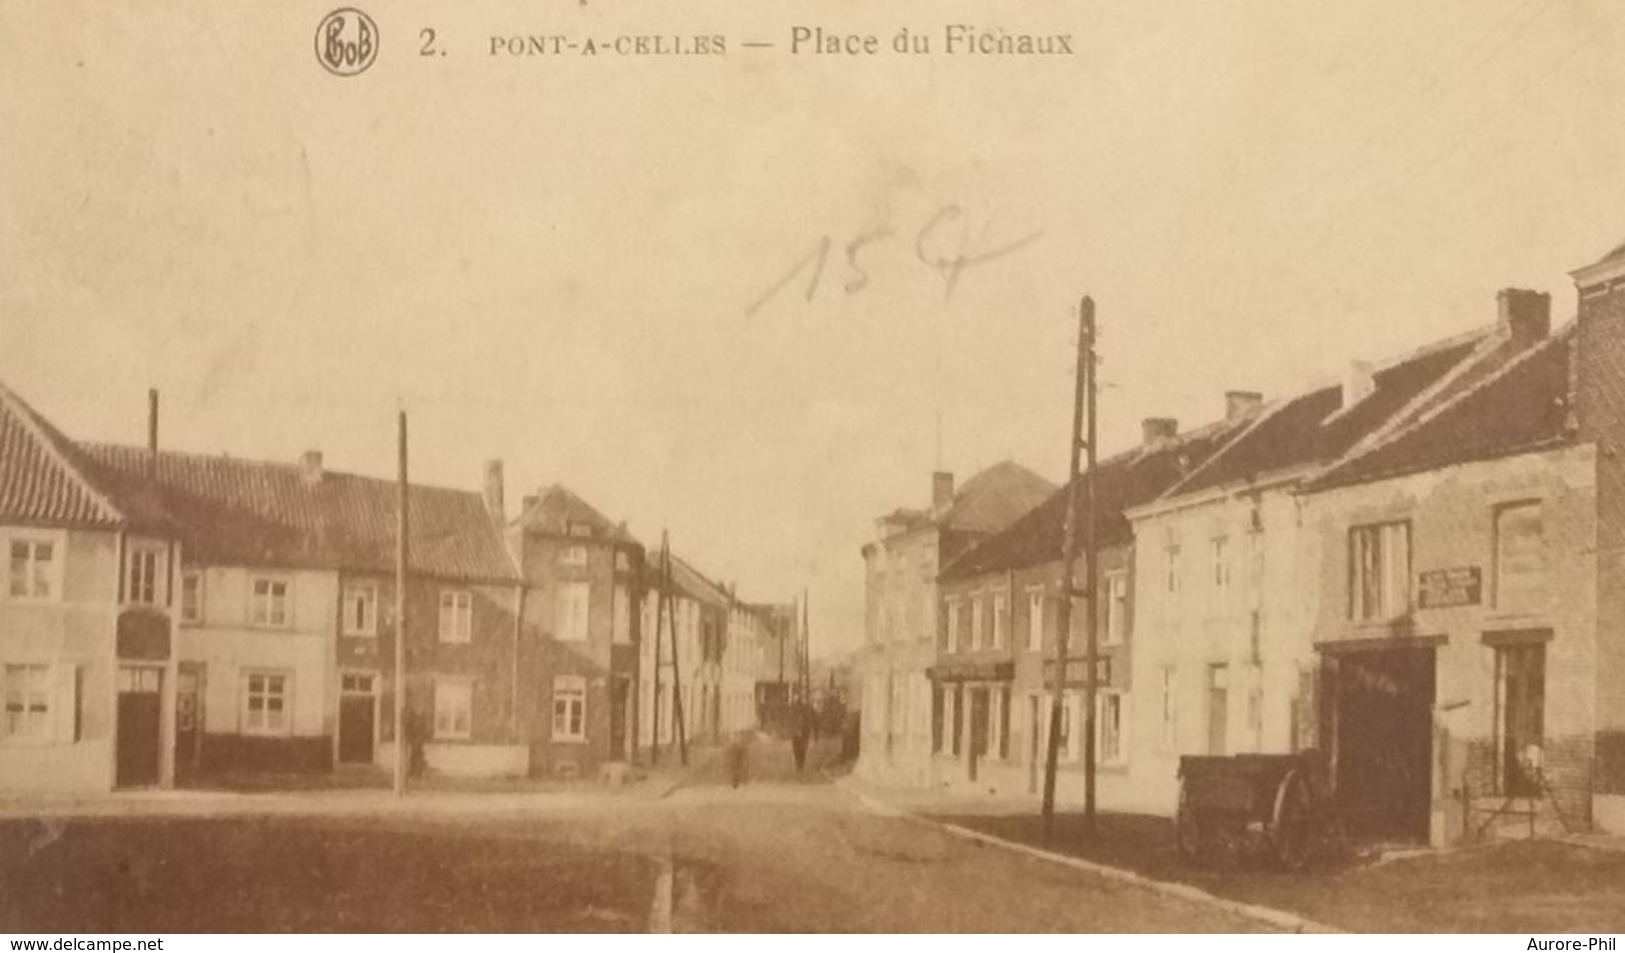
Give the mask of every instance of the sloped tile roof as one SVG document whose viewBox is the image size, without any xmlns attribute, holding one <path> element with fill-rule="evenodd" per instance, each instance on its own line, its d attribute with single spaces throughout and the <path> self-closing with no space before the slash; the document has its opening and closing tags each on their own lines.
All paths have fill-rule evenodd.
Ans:
<svg viewBox="0 0 1625 953">
<path fill-rule="evenodd" d="M 1469 389 L 1462 390 L 1390 439 L 1333 467 L 1308 484 L 1305 490 L 1316 491 L 1497 457 L 1561 444 L 1574 439 L 1570 427 L 1569 378 L 1574 330 L 1573 324 L 1503 365 Z"/>
<path fill-rule="evenodd" d="M 562 484 L 553 484 L 525 501 L 523 510 L 514 522 L 527 530 L 568 536 L 573 526 L 589 526 L 593 533 L 592 538 L 613 540 L 628 543 L 636 542 L 620 525 L 615 523 Z"/>
<path fill-rule="evenodd" d="M 1421 350 L 1373 373 L 1373 390 L 1350 407 L 1343 408 L 1340 385 L 1327 386 L 1291 398 L 1266 411 L 1257 422 L 1196 471 L 1166 493 L 1172 497 L 1255 480 L 1277 472 L 1332 463 L 1400 413 L 1414 408 L 1415 400 L 1476 354 L 1483 335 L 1455 339 Z"/>
<path fill-rule="evenodd" d="M 0 522 L 50 524 L 103 528 L 123 527 L 130 517 L 97 482 L 93 472 L 72 442 L 12 391 L 0 383 Z"/>
<path fill-rule="evenodd" d="M 1246 424 L 1247 418 L 1233 422 L 1223 421 L 1188 432 L 1172 440 L 1135 448 L 1096 463 L 1097 545 L 1103 548 L 1125 544 L 1132 540 L 1132 528 L 1124 512 L 1156 498 L 1210 456 Z M 1062 559 L 1068 494 L 1062 487 L 1004 530 L 978 544 L 951 563 L 941 574 L 944 580 L 966 579 L 990 573 L 1039 565 Z M 1074 484 L 1081 493 L 1087 474 Z"/>
<path fill-rule="evenodd" d="M 671 557 L 672 582 L 679 596 L 716 606 L 728 607 L 733 601 L 725 588 L 710 579 L 685 560 L 673 553 Z M 657 551 L 646 560 L 644 574 L 645 586 L 652 592 L 658 591 L 664 580 L 661 561 Z"/>
<path fill-rule="evenodd" d="M 1056 485 L 1013 461 L 1007 460 L 986 468 L 970 478 L 956 494 L 952 505 L 940 520 L 940 525 L 949 530 L 987 533 L 999 532 L 1036 506 L 1056 490 Z"/>
<path fill-rule="evenodd" d="M 175 525 L 189 562 L 392 573 L 395 565 L 397 490 L 395 481 L 328 471 L 317 481 L 308 480 L 301 466 L 167 451 L 158 454 L 155 492 L 148 476 L 148 454 L 144 448 L 103 444 L 80 444 L 80 450 L 118 494 L 152 493 Z M 410 534 L 412 570 L 445 578 L 518 582 L 518 574 L 479 493 L 416 485 L 411 488 Z"/>
</svg>

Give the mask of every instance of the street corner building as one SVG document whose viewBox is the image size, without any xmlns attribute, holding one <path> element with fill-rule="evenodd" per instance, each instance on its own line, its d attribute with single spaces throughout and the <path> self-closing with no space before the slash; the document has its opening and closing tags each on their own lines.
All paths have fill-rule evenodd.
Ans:
<svg viewBox="0 0 1625 953">
<path fill-rule="evenodd" d="M 0 386 L 0 538 L 7 557 L 0 599 L 0 789 L 87 791 L 180 784 L 276 784 L 278 778 L 339 770 L 380 775 L 405 751 L 412 773 L 457 776 L 569 775 L 628 757 L 637 663 L 635 615 L 642 547 L 562 487 L 528 500 L 516 520 L 505 518 L 502 464 L 487 463 L 483 491 L 410 486 L 408 592 L 397 601 L 398 487 L 394 481 L 328 471 L 318 451 L 286 464 L 159 450 L 156 394 L 146 447 L 72 442 L 14 393 Z M 405 645 L 404 740 L 393 731 L 395 651 Z M 406 610 L 405 638 L 399 638 L 398 601 Z"/>
<path fill-rule="evenodd" d="M 936 663 L 939 626 L 938 580 L 941 569 L 977 543 L 1002 530 L 1055 492 L 1052 484 L 1018 464 L 1007 461 L 982 470 L 956 492 L 952 473 L 933 473 L 928 508 L 900 508 L 875 520 L 876 538 L 862 548 L 866 571 L 865 643 L 856 660 L 861 685 L 862 734 L 857 772 L 879 782 L 926 786 L 933 778 L 931 667 Z"/>
</svg>

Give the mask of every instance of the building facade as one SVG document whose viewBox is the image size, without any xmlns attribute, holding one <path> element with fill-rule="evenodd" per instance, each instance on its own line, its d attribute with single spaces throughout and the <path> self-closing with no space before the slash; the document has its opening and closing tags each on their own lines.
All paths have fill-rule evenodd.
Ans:
<svg viewBox="0 0 1625 953">
<path fill-rule="evenodd" d="M 863 687 L 859 774 L 879 781 L 917 786 L 930 783 L 932 772 L 931 731 L 932 694 L 928 671 L 936 661 L 939 625 L 937 576 L 944 566 L 978 542 L 1002 530 L 1054 492 L 1054 485 L 1011 461 L 981 471 L 956 493 L 951 473 L 934 473 L 929 509 L 899 509 L 875 521 L 876 539 L 862 548 L 866 569 L 865 643 L 857 661 Z"/>
<path fill-rule="evenodd" d="M 507 536 L 524 585 L 524 629 L 515 670 L 520 686 L 521 722 L 530 726 L 526 739 L 532 776 L 587 777 L 607 763 L 630 762 L 635 754 L 639 696 L 639 650 L 645 550 L 621 525 L 612 522 L 567 488 L 556 484 L 524 499 L 519 516 L 508 526 Z"/>
<path fill-rule="evenodd" d="M 936 663 L 932 668 L 931 746 L 937 783 L 1003 794 L 1040 792 L 1046 767 L 1061 601 L 1065 593 L 1063 549 L 1069 495 L 1064 488 L 1006 529 L 962 554 L 940 575 L 941 601 Z M 1082 487 L 1092 480 L 1096 503 L 1097 636 L 1096 715 L 1097 797 L 1105 807 L 1131 809 L 1134 803 L 1126 778 L 1131 754 L 1129 728 L 1133 686 L 1130 659 L 1134 632 L 1133 537 L 1123 509 L 1154 498 L 1222 445 L 1256 408 L 1256 402 L 1233 400 L 1231 419 L 1179 435 L 1176 422 L 1161 417 L 1144 420 L 1142 445 L 1102 461 L 1078 482 L 1080 533 L 1087 517 Z M 1086 566 L 1081 558 L 1074 567 L 1074 586 L 1081 594 L 1073 601 L 1058 750 L 1057 798 L 1082 800 L 1086 690 Z"/>
</svg>

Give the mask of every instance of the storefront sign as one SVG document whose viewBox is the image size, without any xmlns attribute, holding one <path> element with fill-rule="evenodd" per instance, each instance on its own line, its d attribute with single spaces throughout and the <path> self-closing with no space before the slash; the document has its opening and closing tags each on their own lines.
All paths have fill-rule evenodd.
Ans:
<svg viewBox="0 0 1625 953">
<path fill-rule="evenodd" d="M 979 662 L 951 662 L 935 665 L 928 669 L 928 676 L 931 680 L 939 682 L 968 681 L 988 681 L 1011 680 L 1014 675 L 1014 663 L 1010 661 L 981 661 Z"/>
<path fill-rule="evenodd" d="M 1065 684 L 1069 687 L 1083 687 L 1086 682 L 1087 668 L 1086 659 L 1073 657 L 1067 659 L 1066 679 Z M 1096 658 L 1096 685 L 1101 686 L 1110 685 L 1112 671 L 1110 655 Z M 1046 657 L 1044 661 L 1044 674 L 1046 687 L 1052 686 L 1054 681 L 1055 661 Z"/>
<path fill-rule="evenodd" d="M 1419 577 L 1418 606 L 1423 609 L 1444 608 L 1480 604 L 1482 600 L 1482 575 L 1480 566 L 1467 566 L 1422 572 Z"/>
</svg>

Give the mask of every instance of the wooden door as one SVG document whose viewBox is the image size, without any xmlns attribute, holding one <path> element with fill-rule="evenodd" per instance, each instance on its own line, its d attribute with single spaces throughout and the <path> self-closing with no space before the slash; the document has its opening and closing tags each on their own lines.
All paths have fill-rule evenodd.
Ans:
<svg viewBox="0 0 1625 953">
<path fill-rule="evenodd" d="M 162 669 L 148 667 L 125 667 L 120 669 L 118 683 L 116 783 L 119 787 L 156 785 L 159 780 Z"/>
</svg>

